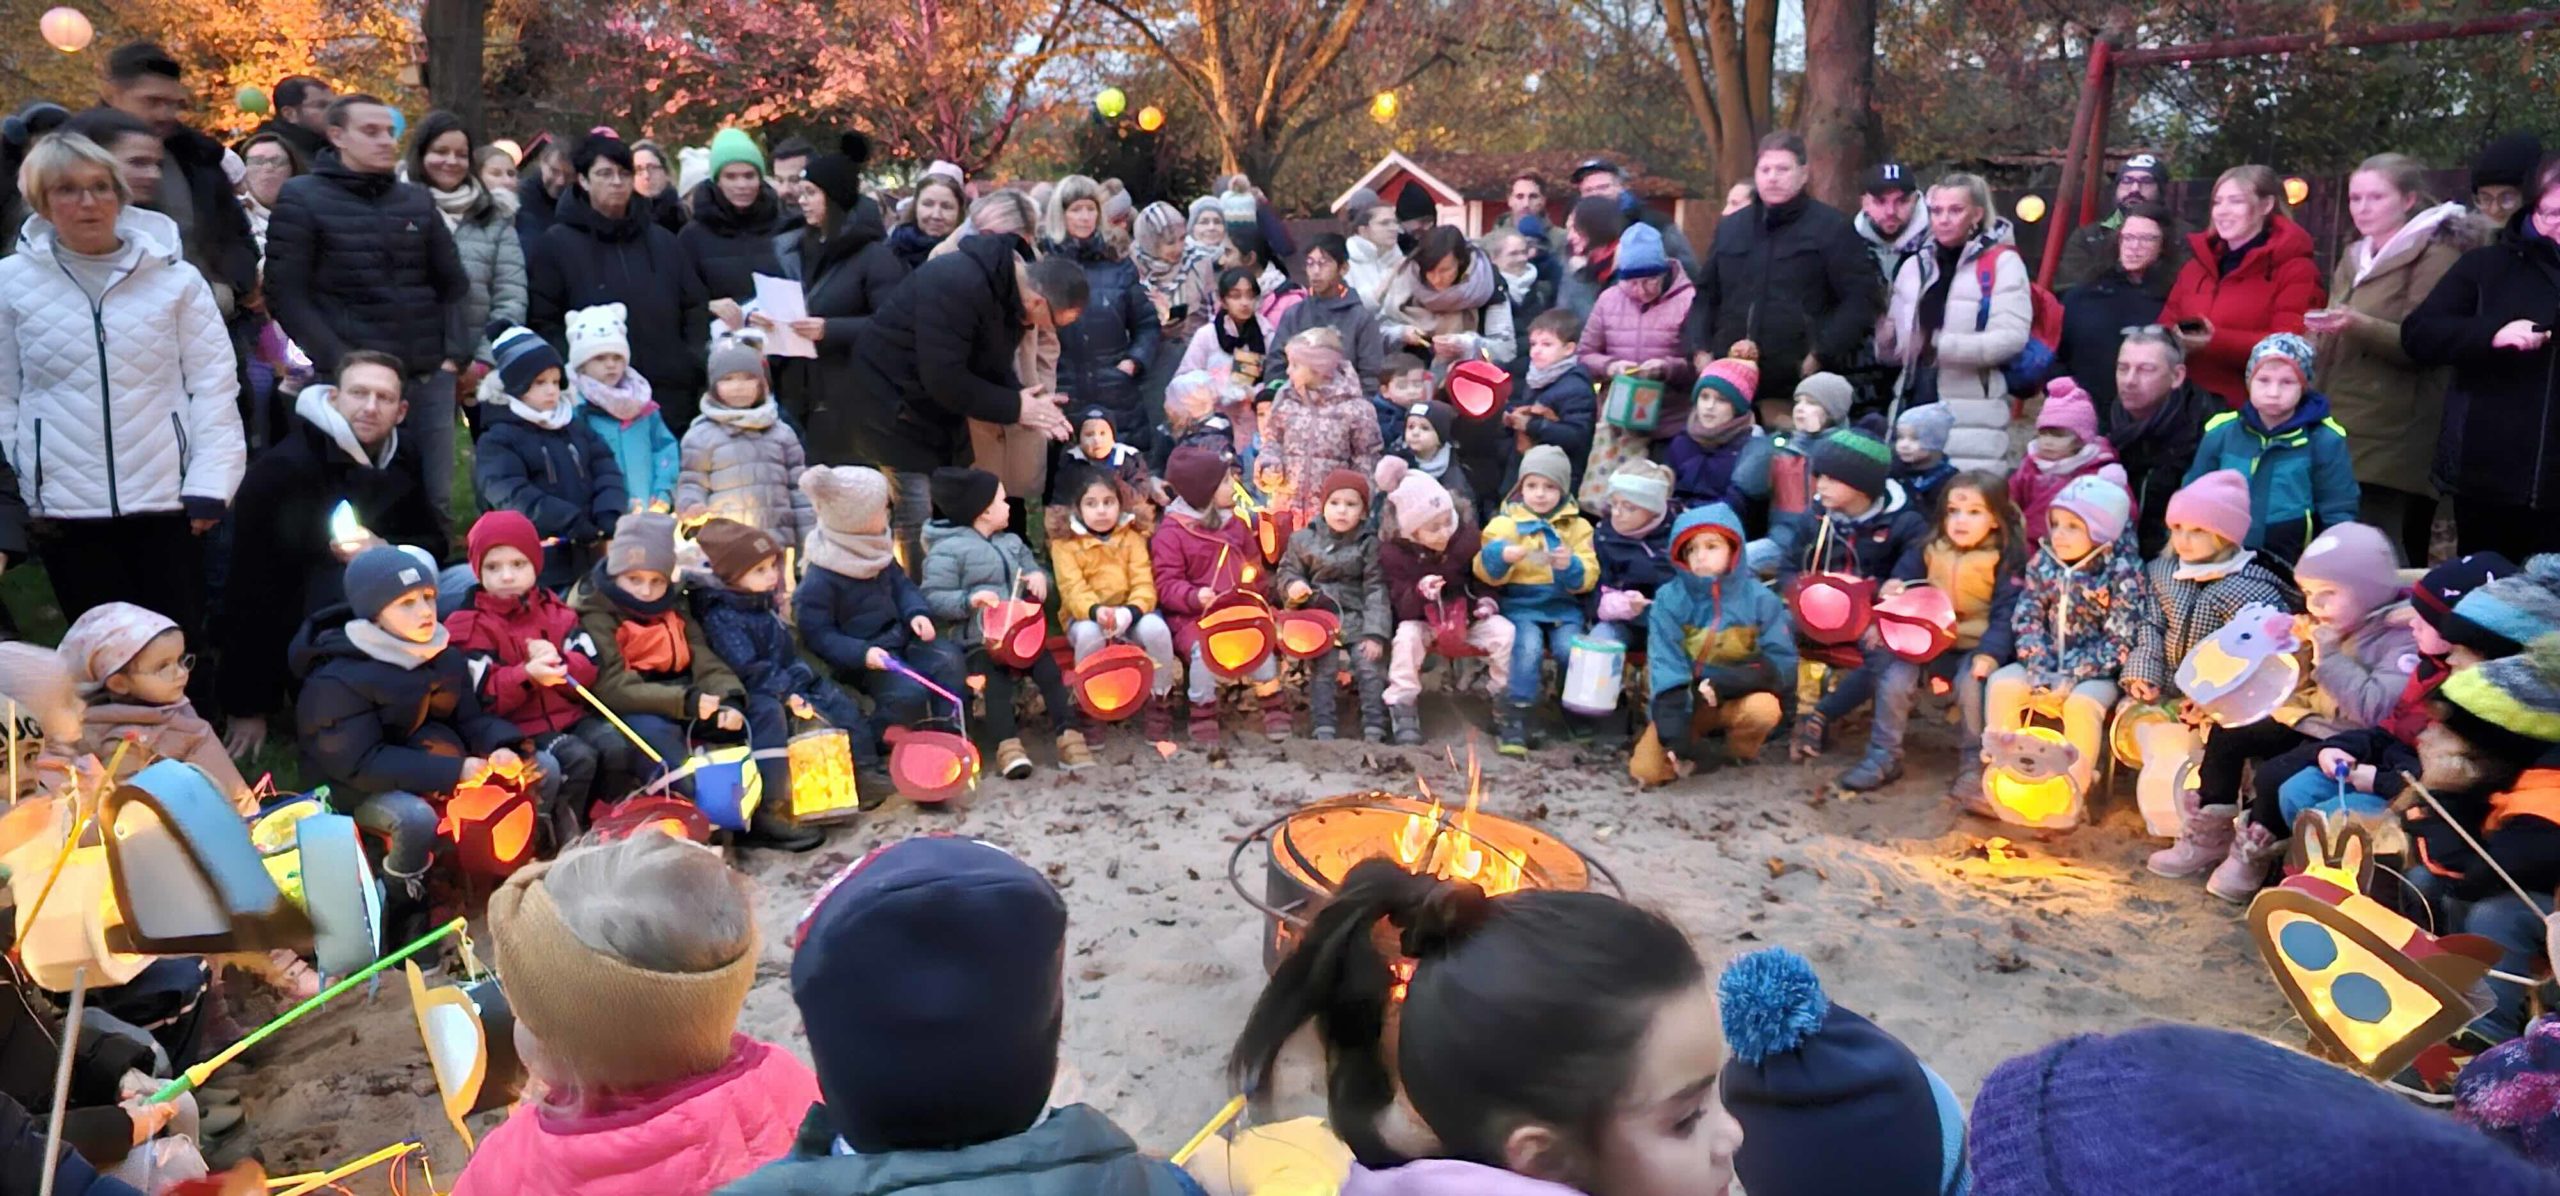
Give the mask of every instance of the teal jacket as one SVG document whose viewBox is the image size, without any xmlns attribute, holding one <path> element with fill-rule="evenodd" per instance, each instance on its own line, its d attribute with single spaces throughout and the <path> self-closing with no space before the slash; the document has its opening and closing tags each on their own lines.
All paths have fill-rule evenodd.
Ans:
<svg viewBox="0 0 2560 1196">
<path fill-rule="evenodd" d="M 610 447 L 624 475 L 626 492 L 633 504 L 645 508 L 652 500 L 672 505 L 679 478 L 681 457 L 680 443 L 658 410 L 652 409 L 627 426 L 600 407 L 582 402 L 578 415 Z"/>
<path fill-rule="evenodd" d="M 1743 531 L 1738 516 L 1722 503 L 1690 509 L 1677 519 L 1671 536 L 1676 560 L 1685 534 L 1702 527 L 1722 528 L 1737 546 L 1725 575 L 1705 578 L 1680 568 L 1658 589 L 1647 613 L 1649 694 L 1658 695 L 1709 679 L 1715 680 L 1720 697 L 1792 690 L 1799 663 L 1791 617 L 1782 599 L 1742 564 Z"/>
<path fill-rule="evenodd" d="M 1168 1163 L 1142 1155 L 1133 1141 L 1104 1115 L 1086 1105 L 1057 1108 L 1031 1129 L 1008 1138 L 952 1150 L 899 1151 L 873 1155 L 835 1154 L 836 1131 L 823 1105 L 811 1108 L 790 1154 L 718 1189 L 719 1196 L 1017 1196 L 1197 1196 L 1200 1190 L 1186 1173 Z"/>
<path fill-rule="evenodd" d="M 2249 478 L 2253 519 L 2246 548 L 2266 550 L 2291 563 L 2320 531 L 2357 518 L 2360 496 L 2349 453 L 2346 429 L 2330 417 L 2328 399 L 2316 393 L 2306 395 L 2292 417 L 2274 430 L 2265 427 L 2251 404 L 2211 417 L 2182 484 L 2191 484 L 2213 470 L 2236 470 Z"/>
</svg>

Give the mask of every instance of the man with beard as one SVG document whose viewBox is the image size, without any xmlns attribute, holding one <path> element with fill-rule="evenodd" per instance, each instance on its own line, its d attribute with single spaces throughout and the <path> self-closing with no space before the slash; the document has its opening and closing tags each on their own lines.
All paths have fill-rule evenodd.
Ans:
<svg viewBox="0 0 2560 1196">
<path fill-rule="evenodd" d="M 2118 264 L 2117 236 L 2128 211 L 2139 206 L 2165 206 L 2165 189 L 2169 181 L 2165 166 L 2156 155 L 2138 154 L 2126 160 L 2115 179 L 2115 209 L 2102 221 L 2075 229 L 2068 239 L 2051 289 L 2058 294 L 2097 278 Z M 2182 237 L 2164 246 L 2160 262 L 2146 276 L 2146 289 L 2165 300 L 2187 257 L 2187 248 Z"/>
</svg>

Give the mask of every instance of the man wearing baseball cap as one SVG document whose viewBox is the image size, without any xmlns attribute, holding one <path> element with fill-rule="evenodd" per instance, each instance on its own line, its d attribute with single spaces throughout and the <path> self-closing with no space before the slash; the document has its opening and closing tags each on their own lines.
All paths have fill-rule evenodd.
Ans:
<svg viewBox="0 0 2560 1196">
<path fill-rule="evenodd" d="M 1919 187 L 1909 169 L 1900 163 L 1886 162 L 1869 167 L 1863 181 L 1859 212 L 1852 225 L 1876 261 L 1882 280 L 1888 289 L 1903 260 L 1927 243 L 1928 228 L 1925 222 L 1913 222 Z"/>
<path fill-rule="evenodd" d="M 2166 205 L 2165 191 L 2170 179 L 2163 161 L 2154 154 L 2142 153 L 2127 158 L 2116 175 L 2114 210 L 2103 220 L 2074 230 L 2067 242 L 2052 288 L 2057 294 L 2095 279 L 2118 263 L 2117 236 L 2127 210 L 2139 204 Z M 2146 289 L 2154 287 L 2164 301 L 2188 254 L 2182 238 L 2168 237 L 2156 266 L 2146 273 Z"/>
<path fill-rule="evenodd" d="M 1603 157 L 1586 160 L 1575 167 L 1569 179 L 1583 198 L 1604 197 L 1616 200 L 1628 224 L 1644 223 L 1662 236 L 1666 255 L 1681 265 L 1686 275 L 1694 280 L 1699 274 L 1698 260 L 1683 230 L 1666 215 L 1644 204 L 1639 196 L 1627 188 L 1627 171 L 1613 160 Z"/>
</svg>

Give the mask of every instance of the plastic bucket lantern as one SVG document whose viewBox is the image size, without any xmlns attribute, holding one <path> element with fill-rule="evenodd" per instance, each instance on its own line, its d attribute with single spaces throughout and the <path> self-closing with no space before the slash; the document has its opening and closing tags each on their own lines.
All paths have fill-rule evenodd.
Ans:
<svg viewBox="0 0 2560 1196">
<path fill-rule="evenodd" d="M 1100 648 L 1075 666 L 1069 677 L 1070 692 L 1086 715 L 1102 723 L 1123 720 L 1141 709 L 1152 688 L 1155 675 L 1155 663 L 1142 648 L 1128 644 L 1115 644 Z"/>
<path fill-rule="evenodd" d="M 467 873 L 496 878 L 507 877 L 531 859 L 535 848 L 537 813 L 534 778 L 520 770 L 512 775 L 493 772 L 480 782 L 459 787 L 444 801 L 440 832 L 456 844 L 459 863 Z"/>
<path fill-rule="evenodd" d="M 446 1116 L 469 1151 L 477 1147 L 466 1121 L 467 1117 L 513 1104 L 528 1075 L 514 1047 L 512 1010 L 494 974 L 456 984 L 429 988 L 416 962 L 404 965 L 414 1012 Z"/>
<path fill-rule="evenodd" d="M 821 825 L 851 820 L 860 814 L 858 785 L 852 760 L 850 733 L 843 729 L 823 728 L 795 735 L 786 745 L 790 776 L 790 808 L 793 819 L 805 825 Z"/>
<path fill-rule="evenodd" d="M 2263 603 L 2243 607 L 2225 625 L 2197 644 L 2176 670 L 2177 688 L 2220 726 L 2231 727 L 2250 725 L 2268 718 L 2297 690 L 2303 672 L 2296 654 L 2302 646 L 2294 631 L 2293 615 Z"/>
<path fill-rule="evenodd" d="M 980 629 L 989 654 L 995 660 L 1013 669 L 1029 669 L 1042 650 L 1046 639 L 1045 621 L 1041 604 L 1013 598 L 980 611 Z"/>
<path fill-rule="evenodd" d="M 1562 703 L 1569 712 L 1589 716 L 1605 715 L 1615 710 L 1623 691 L 1626 645 L 1577 635 L 1571 641 L 1563 686 Z"/>
<path fill-rule="evenodd" d="M 1957 616 L 1949 595 L 1933 586 L 1913 585 L 1875 607 L 1874 613 L 1878 631 L 1887 649 L 1902 660 L 1916 664 L 1929 663 L 1955 643 Z"/>
<path fill-rule="evenodd" d="M 1661 381 L 1630 374 L 1620 374 L 1611 378 L 1602 406 L 1602 419 L 1610 425 L 1627 431 L 1651 433 L 1659 426 L 1665 388 Z"/>
<path fill-rule="evenodd" d="M 1236 590 L 1215 599 L 1196 624 L 1202 640 L 1202 654 L 1215 678 L 1228 682 L 1244 680 L 1274 654 L 1277 640 L 1276 627 L 1268 601 L 1252 591 Z"/>
<path fill-rule="evenodd" d="M 763 796 L 761 774 L 754 761 L 752 749 L 745 746 L 730 746 L 716 749 L 696 758 L 694 769 L 695 804 L 716 828 L 731 831 L 745 830 Z"/>
<path fill-rule="evenodd" d="M 1876 584 L 1872 580 L 1835 572 L 1801 574 L 1792 585 L 1788 598 L 1801 636 L 1813 642 L 1826 645 L 1855 643 L 1864 633 L 1873 616 L 1871 603 Z"/>
<path fill-rule="evenodd" d="M 1479 360 L 1470 360 L 1459 363 L 1450 370 L 1444 388 L 1448 400 L 1465 419 L 1481 419 L 1489 417 L 1504 407 L 1513 391 L 1514 379 L 1510 373 L 1491 363 Z"/>
<path fill-rule="evenodd" d="M 1340 630 L 1340 618 L 1333 612 L 1315 609 L 1277 611 L 1274 617 L 1279 650 L 1292 659 L 1309 660 L 1319 657 L 1335 647 Z"/>
<path fill-rule="evenodd" d="M 974 789 L 980 770 L 980 757 L 976 747 L 966 736 L 949 731 L 892 726 L 883 736 L 891 745 L 889 771 L 898 793 L 920 804 L 939 804 Z"/>
</svg>

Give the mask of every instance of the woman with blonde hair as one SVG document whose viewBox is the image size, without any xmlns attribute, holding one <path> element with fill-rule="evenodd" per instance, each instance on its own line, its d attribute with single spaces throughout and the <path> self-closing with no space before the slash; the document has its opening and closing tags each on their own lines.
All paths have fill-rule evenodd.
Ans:
<svg viewBox="0 0 2560 1196">
<path fill-rule="evenodd" d="M 2225 170 L 2213 187 L 2208 229 L 2189 235 L 2190 258 L 2182 267 L 2160 315 L 2160 323 L 2173 329 L 2187 346 L 2189 374 L 2197 384 L 2235 408 L 2248 394 L 2243 370 L 2253 348 L 2270 334 L 2304 331 L 2304 313 L 2323 300 L 2311 237 L 2288 216 L 2281 178 L 2268 166 L 2251 164 Z"/>
<path fill-rule="evenodd" d="M 1934 402 L 1945 403 L 1955 422 L 1944 451 L 1958 470 L 1983 470 L 2005 475 L 2015 466 L 2010 434 L 2009 384 L 2002 367 L 2025 347 L 2031 333 L 2033 307 L 2027 267 L 2014 246 L 2011 225 L 1997 214 L 1987 182 L 1977 175 L 1954 172 L 1929 187 L 1925 199 L 1929 237 L 1922 250 L 1907 257 L 1894 278 L 1886 317 L 1876 337 L 1877 356 L 1902 365 L 1899 407 L 1906 409 Z"/>
</svg>

